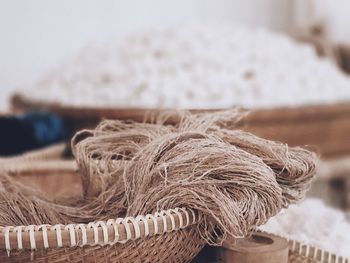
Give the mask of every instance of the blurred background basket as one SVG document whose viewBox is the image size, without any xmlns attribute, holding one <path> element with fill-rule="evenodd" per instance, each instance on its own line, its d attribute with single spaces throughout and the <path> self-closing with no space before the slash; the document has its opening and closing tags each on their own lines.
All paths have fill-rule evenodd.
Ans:
<svg viewBox="0 0 350 263">
<path fill-rule="evenodd" d="M 311 146 L 315 150 L 324 157 L 336 157 L 350 154 L 350 112 L 350 103 L 336 104 L 314 106 L 292 107 L 252 110 L 250 114 L 238 124 L 243 129 L 252 132 L 261 137 L 287 143 L 292 146 L 303 145 Z M 149 120 L 156 115 L 164 111 L 171 112 L 168 110 L 125 108 L 80 108 L 51 103 L 40 102 L 27 99 L 17 94 L 12 97 L 12 107 L 15 112 L 24 112 L 36 110 L 48 110 L 53 112 L 64 118 L 68 124 L 74 131 L 81 128 L 94 127 L 102 118 L 140 121 Z M 177 111 L 174 110 L 170 121 L 177 122 Z M 191 110 L 197 112 L 209 111 L 204 109 Z"/>
</svg>

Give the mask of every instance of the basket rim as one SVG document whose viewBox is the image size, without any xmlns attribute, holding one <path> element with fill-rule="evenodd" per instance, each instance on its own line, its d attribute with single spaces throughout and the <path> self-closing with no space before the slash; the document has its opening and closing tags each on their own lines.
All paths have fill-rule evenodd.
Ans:
<svg viewBox="0 0 350 263">
<path fill-rule="evenodd" d="M 127 242 L 164 234 L 182 229 L 195 224 L 200 220 L 199 216 L 194 210 L 186 208 L 176 208 L 172 209 L 162 210 L 153 214 L 141 215 L 134 217 L 129 217 L 112 219 L 105 221 L 97 221 L 84 224 L 29 225 L 25 226 L 0 226 L 0 230 L 2 234 L 0 241 L 0 249 L 5 250 L 9 253 L 12 250 L 18 250 L 53 249 L 65 247 L 99 246 L 112 245 L 118 243 L 123 244 Z"/>
<path fill-rule="evenodd" d="M 20 161 L 38 161 L 63 159 L 63 155 L 66 148 L 66 145 L 63 141 L 59 143 L 52 144 L 38 149 L 32 149 L 16 155 L 6 156 L 1 156 L 0 159 L 0 164 L 13 163 L 17 163 Z"/>
<path fill-rule="evenodd" d="M 145 113 L 150 115 L 165 112 L 172 113 L 170 122 L 177 122 L 180 117 L 176 114 L 180 111 L 174 108 L 170 108 L 122 107 L 116 107 L 110 106 L 106 107 L 102 107 L 70 105 L 59 102 L 45 102 L 38 99 L 31 98 L 19 92 L 14 92 L 11 97 L 11 107 L 16 112 L 22 112 L 30 110 L 49 110 L 60 115 L 65 118 L 73 120 L 81 119 L 83 116 L 94 119 L 109 118 L 114 118 L 124 120 L 128 120 L 145 121 Z M 350 100 L 345 100 L 333 103 L 317 103 L 294 106 L 287 105 L 274 107 L 263 107 L 252 109 L 248 117 L 248 121 L 257 124 L 264 124 L 267 122 L 284 122 L 297 121 L 301 119 L 304 121 L 314 121 L 320 118 L 349 117 L 350 109 Z M 228 109 L 226 108 L 184 108 L 183 110 L 187 110 L 193 113 L 213 112 Z"/>
<path fill-rule="evenodd" d="M 350 257 L 344 256 L 323 248 L 318 247 L 314 245 L 305 243 L 305 242 L 288 237 L 283 235 L 272 233 L 272 232 L 259 229 L 258 233 L 266 234 L 270 236 L 273 236 L 285 239 L 288 242 L 289 252 L 294 254 L 298 256 L 302 256 L 308 259 L 313 260 L 317 260 L 323 263 L 325 259 L 325 262 L 344 263 L 350 263 Z"/>
</svg>

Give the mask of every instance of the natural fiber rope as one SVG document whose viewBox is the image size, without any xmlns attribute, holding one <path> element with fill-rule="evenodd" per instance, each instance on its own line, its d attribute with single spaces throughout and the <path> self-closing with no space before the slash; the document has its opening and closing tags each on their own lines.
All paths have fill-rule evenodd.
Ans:
<svg viewBox="0 0 350 263">
<path fill-rule="evenodd" d="M 147 124 L 117 121 L 104 121 L 94 130 L 81 132 L 76 135 L 72 144 L 84 185 L 85 199 L 79 201 L 73 206 L 56 204 L 47 200 L 40 194 L 17 183 L 5 176 L 1 176 L 0 195 L 4 201 L 0 206 L 0 225 L 60 224 L 85 223 L 106 220 L 116 215 L 126 217 L 135 217 L 141 214 L 152 214 L 157 211 L 180 207 L 195 209 L 202 217 L 197 232 L 209 243 L 217 243 L 228 235 L 235 237 L 245 236 L 280 210 L 303 197 L 314 174 L 314 155 L 307 151 L 299 148 L 290 148 L 285 145 L 265 140 L 244 132 L 229 130 L 242 115 L 240 111 L 233 110 L 220 113 L 192 115 L 184 112 L 181 121 L 177 127 L 161 125 L 164 119 L 158 118 L 155 124 Z M 170 230 L 174 223 L 165 221 L 164 232 Z M 77 241 L 71 235 L 71 245 Z M 71 225 L 67 231 L 74 231 Z"/>
<path fill-rule="evenodd" d="M 257 226 L 263 223 L 282 208 L 301 199 L 308 188 L 314 173 L 314 155 L 302 148 L 291 148 L 279 143 L 264 140 L 246 132 L 234 130 L 234 125 L 242 116 L 241 111 L 233 110 L 219 113 L 192 115 L 184 112 L 177 127 L 160 125 L 166 121 L 166 116 L 158 116 L 152 124 L 116 121 L 104 121 L 94 130 L 88 130 L 78 133 L 73 140 L 72 147 L 81 172 L 86 196 L 100 196 L 96 203 L 92 202 L 87 206 L 90 212 L 99 214 L 103 211 L 108 214 L 109 210 L 132 215 L 148 213 L 153 209 L 164 210 L 170 207 L 179 206 L 191 207 L 205 215 L 199 231 L 204 239 L 211 243 L 217 243 L 218 239 L 228 234 L 235 237 L 245 236 Z M 127 161 L 118 166 L 115 165 L 115 160 Z M 110 206 L 100 206 L 108 200 Z"/>
</svg>

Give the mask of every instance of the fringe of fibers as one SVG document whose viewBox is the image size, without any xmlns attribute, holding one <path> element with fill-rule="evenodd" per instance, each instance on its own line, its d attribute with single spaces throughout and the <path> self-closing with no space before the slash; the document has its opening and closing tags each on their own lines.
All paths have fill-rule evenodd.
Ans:
<svg viewBox="0 0 350 263">
<path fill-rule="evenodd" d="M 72 141 L 72 147 L 82 178 L 85 199 L 76 201 L 74 205 L 61 205 L 46 199 L 41 194 L 16 183 L 5 175 L 1 176 L 0 225 L 9 225 L 69 223 L 85 222 L 150 213 L 163 209 L 178 207 L 186 207 L 194 209 L 200 213 L 203 219 L 198 226 L 198 230 L 206 241 L 211 244 L 217 244 L 227 237 L 241 237 L 246 236 L 281 210 L 303 198 L 315 173 L 315 154 L 304 149 L 262 139 L 252 134 L 235 129 L 234 124 L 245 114 L 237 110 L 212 113 L 192 114 L 185 112 L 181 113 L 181 120 L 177 126 L 164 125 L 167 116 L 158 116 L 153 124 L 130 122 L 115 120 L 104 120 L 95 130 L 84 130 L 76 134 Z"/>
</svg>

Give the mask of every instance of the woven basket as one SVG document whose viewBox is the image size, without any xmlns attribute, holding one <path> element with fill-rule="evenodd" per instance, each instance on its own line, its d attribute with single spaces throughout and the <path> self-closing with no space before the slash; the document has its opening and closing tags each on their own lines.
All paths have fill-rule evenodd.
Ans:
<svg viewBox="0 0 350 263">
<path fill-rule="evenodd" d="M 139 216 L 135 218 L 126 218 L 85 224 L 26 226 L 12 226 L 8 227 L 0 226 L 2 236 L 0 240 L 0 262 L 130 262 L 190 262 L 203 247 L 204 243 L 197 230 L 196 225 L 200 220 L 193 211 L 178 208 L 160 212 L 154 215 Z M 65 198 L 74 198 L 83 194 L 81 181 L 75 161 L 63 159 L 62 154 L 64 149 L 63 145 L 55 145 L 44 149 L 34 151 L 15 157 L 0 159 L 0 166 L 15 179 L 29 185 L 35 185 L 51 199 L 61 201 Z M 320 249 L 291 240 L 289 244 L 289 263 L 315 263 L 319 262 L 340 263 L 350 263 L 349 259 L 343 258 Z"/>
<path fill-rule="evenodd" d="M 61 143 L 49 146 L 48 146 L 41 149 L 33 150 L 27 152 L 19 155 L 8 157 L 1 157 L 0 160 L 0 165 L 7 165 L 12 163 L 16 163 L 17 164 L 22 161 L 26 161 L 47 160 L 53 160 L 62 159 L 65 152 L 66 147 L 64 143 Z"/>
<path fill-rule="evenodd" d="M 261 137 L 268 139 L 284 142 L 292 146 L 309 145 L 314 147 L 318 152 L 327 157 L 332 157 L 345 155 L 350 153 L 350 110 L 350 103 L 340 104 L 312 106 L 278 108 L 274 109 L 259 109 L 252 111 L 248 117 L 243 119 L 239 125 L 245 130 L 252 132 Z M 64 118 L 73 130 L 90 127 L 93 127 L 104 118 L 127 120 L 131 119 L 137 121 L 151 120 L 155 116 L 165 110 L 152 110 L 120 108 L 78 108 L 73 106 L 63 105 L 56 103 L 46 103 L 42 101 L 34 101 L 16 93 L 12 98 L 12 107 L 14 111 L 21 112 L 42 109 L 49 110 L 56 113 Z M 172 118 L 170 118 L 170 122 L 177 122 L 179 119 L 176 111 L 173 110 Z M 214 111 L 212 110 L 191 110 L 195 112 Z M 170 115 L 171 111 L 167 110 Z"/>
<path fill-rule="evenodd" d="M 196 226 L 200 219 L 192 210 L 176 208 L 151 215 L 114 219 L 86 224 L 14 226 L 0 226 L 0 232 L 2 236 L 0 240 L 0 262 L 111 262 L 190 262 L 204 246 L 204 242 L 201 238 Z M 62 159 L 63 146 L 52 146 L 43 150 L 30 152 L 20 156 L 0 159 L 0 167 L 16 180 L 29 185 L 34 185 L 46 194 L 49 199 L 56 200 L 63 202 L 68 198 L 74 198 L 82 195 L 82 185 L 75 161 Z"/>
<path fill-rule="evenodd" d="M 289 240 L 289 254 L 288 263 L 350 263 L 349 258 L 343 257 L 322 249 L 317 248 L 313 246 L 307 245 L 294 240 Z"/>
<path fill-rule="evenodd" d="M 192 210 L 178 209 L 172 209 L 151 215 L 104 221 L 92 222 L 88 224 L 51 225 L 9 226 L 0 228 L 2 235 L 0 242 L 0 262 L 117 262 L 190 262 L 198 253 L 204 245 L 195 225 L 198 219 Z"/>
<path fill-rule="evenodd" d="M 0 158 L 0 169 L 5 172 L 16 180 L 28 186 L 38 187 L 46 196 L 52 200 L 60 200 L 83 196 L 83 194 L 81 178 L 78 173 L 78 169 L 76 163 L 72 160 L 64 159 L 65 144 L 58 144 L 38 150 L 35 150 L 19 155 L 11 157 L 4 157 Z"/>
</svg>

